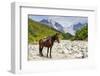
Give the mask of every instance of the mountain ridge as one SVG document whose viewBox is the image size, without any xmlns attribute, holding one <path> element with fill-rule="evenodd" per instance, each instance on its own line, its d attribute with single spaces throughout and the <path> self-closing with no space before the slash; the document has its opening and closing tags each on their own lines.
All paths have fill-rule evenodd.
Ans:
<svg viewBox="0 0 100 76">
<path fill-rule="evenodd" d="M 65 32 L 63 30 L 63 26 L 59 23 L 55 21 L 46 19 L 44 19 L 40 21 L 42 23 L 48 25 L 48 26 L 53 28 L 61 32 Z"/>
<path fill-rule="evenodd" d="M 31 19 L 28 19 L 28 41 L 29 43 L 33 43 L 38 42 L 42 37 L 43 39 L 45 35 L 45 37 L 51 36 L 57 33 L 57 32 L 61 33 L 59 31 L 53 28 L 51 28 L 48 26 L 44 24 L 42 24 L 38 22 Z M 63 38 L 62 34 L 60 37 L 61 38 Z"/>
<path fill-rule="evenodd" d="M 61 32 L 65 33 L 69 33 L 73 35 L 75 35 L 75 32 L 80 29 L 86 24 L 88 23 L 83 23 L 79 22 L 75 24 L 73 24 L 68 27 L 62 27 L 64 26 L 59 23 L 59 22 L 52 20 L 46 19 L 42 19 L 40 22 L 47 25 L 48 26 L 53 28 Z"/>
</svg>

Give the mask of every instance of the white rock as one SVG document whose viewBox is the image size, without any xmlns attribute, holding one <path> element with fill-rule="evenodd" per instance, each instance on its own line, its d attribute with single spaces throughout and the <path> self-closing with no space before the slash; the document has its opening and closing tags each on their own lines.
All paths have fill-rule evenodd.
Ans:
<svg viewBox="0 0 100 76">
<path fill-rule="evenodd" d="M 53 47 L 52 48 L 52 53 L 53 59 L 54 59 L 58 58 L 56 59 L 64 58 L 81 58 L 84 54 L 84 57 L 88 57 L 88 53 L 87 55 L 88 51 L 88 49 L 87 42 L 85 41 L 73 41 L 65 40 L 61 40 L 59 44 L 58 43 L 54 43 Z M 30 60 L 35 59 L 46 59 L 48 58 L 42 57 L 40 57 L 39 54 L 39 47 L 40 46 L 36 45 L 29 44 L 29 48 L 28 46 L 29 52 L 29 57 L 28 57 Z M 47 52 L 47 48 L 45 46 L 43 49 L 43 53 L 46 57 Z"/>
</svg>

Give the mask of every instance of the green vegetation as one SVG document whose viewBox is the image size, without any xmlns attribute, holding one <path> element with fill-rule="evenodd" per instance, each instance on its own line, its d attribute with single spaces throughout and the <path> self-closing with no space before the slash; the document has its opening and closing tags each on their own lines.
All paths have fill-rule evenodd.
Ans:
<svg viewBox="0 0 100 76">
<path fill-rule="evenodd" d="M 69 40 L 74 36 L 69 33 L 63 33 L 62 36 L 63 34 L 63 39 L 66 40 L 66 39 Z"/>
<path fill-rule="evenodd" d="M 34 21 L 30 19 L 28 19 L 28 43 L 36 43 L 42 38 L 46 37 L 51 36 L 58 32 L 60 33 L 60 39 L 62 39 L 67 40 L 65 39 L 69 40 L 67 39 L 72 40 L 84 40 L 88 38 L 88 28 L 87 24 L 82 28 L 81 29 L 76 31 L 75 36 L 74 36 L 69 33 L 63 33 L 56 30 L 44 24 Z"/>
<path fill-rule="evenodd" d="M 28 42 L 31 43 L 36 43 L 42 38 L 54 35 L 55 33 L 60 32 L 56 30 L 47 26 L 47 25 L 34 21 L 30 19 L 28 19 Z M 62 33 L 60 37 L 62 40 L 63 38 Z"/>
<path fill-rule="evenodd" d="M 86 23 L 81 29 L 76 31 L 75 36 L 71 39 L 74 40 L 87 40 L 88 36 L 88 25 Z"/>
</svg>

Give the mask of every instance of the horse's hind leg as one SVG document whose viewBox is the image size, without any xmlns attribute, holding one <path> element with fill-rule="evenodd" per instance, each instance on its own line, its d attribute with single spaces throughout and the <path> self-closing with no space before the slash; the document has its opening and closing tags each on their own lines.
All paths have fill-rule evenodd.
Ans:
<svg viewBox="0 0 100 76">
<path fill-rule="evenodd" d="M 39 46 L 39 53 L 42 57 L 43 56 L 42 49 L 43 51 L 43 47 Z"/>
<path fill-rule="evenodd" d="M 50 51 L 50 58 L 52 58 L 51 52 L 52 48 L 51 46 Z"/>
<path fill-rule="evenodd" d="M 49 49 L 48 47 L 47 50 L 47 56 L 48 58 Z"/>
<path fill-rule="evenodd" d="M 39 53 L 41 56 L 41 46 L 39 44 Z"/>
<path fill-rule="evenodd" d="M 41 56 L 43 56 L 43 51 L 42 53 L 43 48 L 42 46 L 41 51 Z"/>
</svg>

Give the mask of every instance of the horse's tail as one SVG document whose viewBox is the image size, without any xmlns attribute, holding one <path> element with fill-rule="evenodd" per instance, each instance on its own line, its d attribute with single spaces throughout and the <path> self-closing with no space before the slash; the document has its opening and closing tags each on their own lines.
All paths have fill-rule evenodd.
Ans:
<svg viewBox="0 0 100 76">
<path fill-rule="evenodd" d="M 39 44 L 39 52 L 41 55 L 42 50 L 41 46 Z"/>
<path fill-rule="evenodd" d="M 43 41 L 41 38 L 39 41 L 39 46 Z"/>
<path fill-rule="evenodd" d="M 42 49 L 44 48 L 39 45 L 39 53 L 42 57 L 43 56 Z"/>
<path fill-rule="evenodd" d="M 42 46 L 42 39 L 40 39 L 39 42 L 39 53 L 42 57 L 43 56 L 42 51 L 43 47 Z"/>
</svg>

